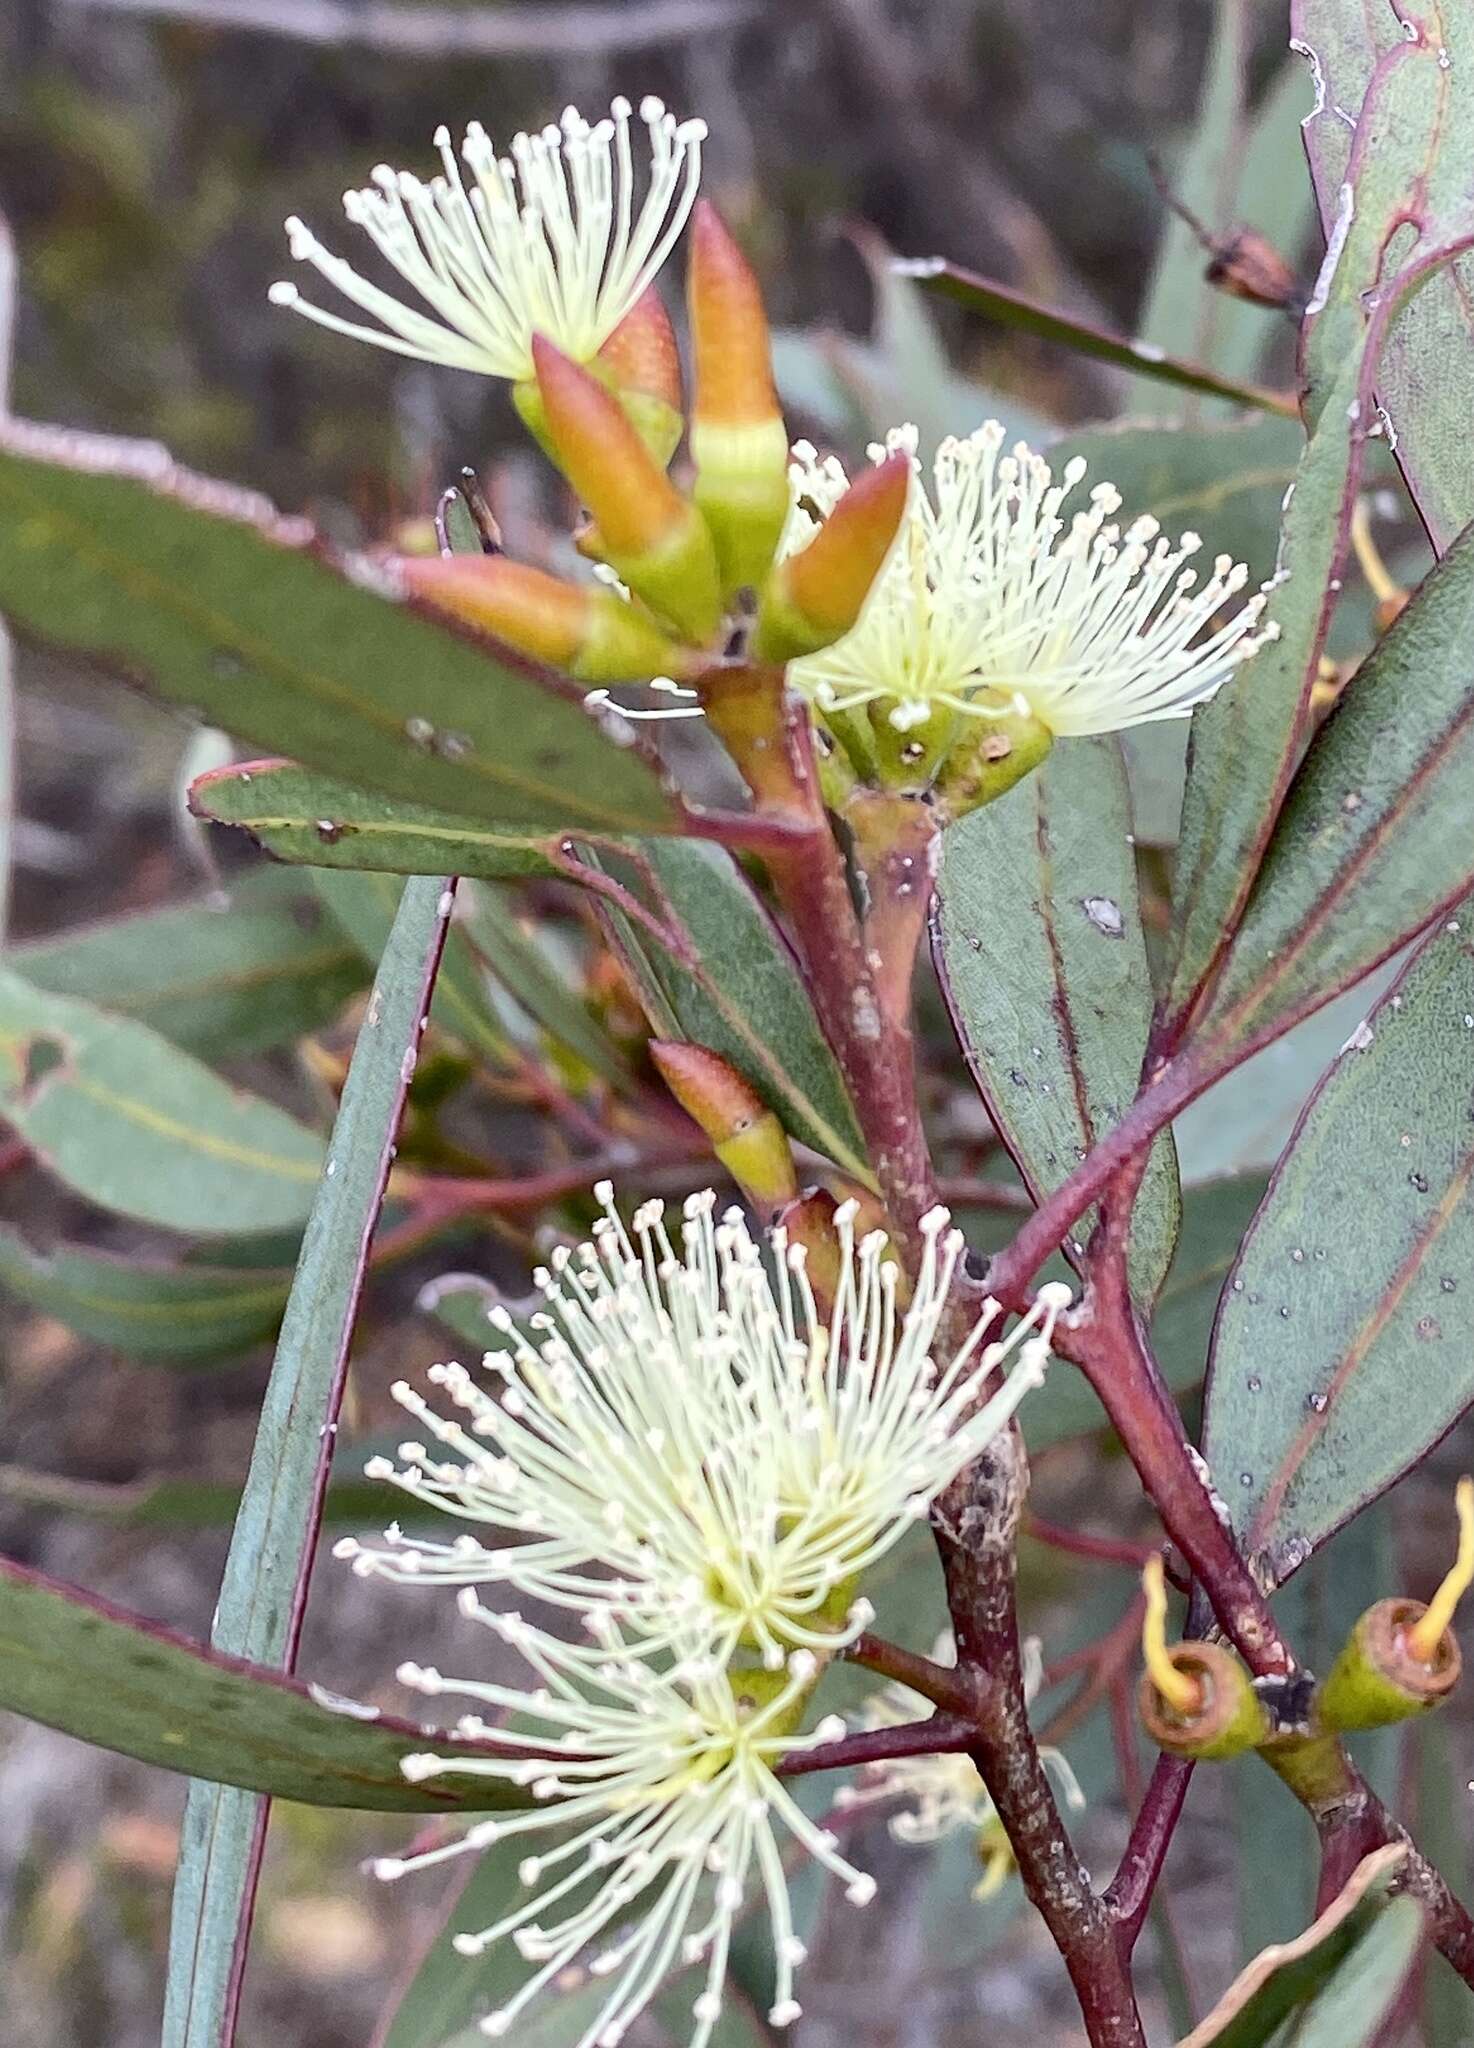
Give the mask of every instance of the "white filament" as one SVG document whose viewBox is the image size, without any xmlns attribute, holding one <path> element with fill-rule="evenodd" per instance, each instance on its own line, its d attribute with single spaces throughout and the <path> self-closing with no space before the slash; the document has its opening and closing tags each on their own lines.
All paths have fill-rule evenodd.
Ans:
<svg viewBox="0 0 1474 2048">
<path fill-rule="evenodd" d="M 1214 618 L 1245 587 L 1247 570 L 1220 555 L 1202 585 L 1186 563 L 1202 544 L 1189 532 L 1173 547 L 1150 516 L 1119 528 L 1120 493 L 1106 482 L 1089 491 L 1088 506 L 1066 521 L 1060 508 L 1086 474 L 1083 459 L 1072 459 L 1056 484 L 1048 464 L 1021 443 L 1003 454 L 1004 429 L 989 421 L 967 438 L 944 440 L 935 459 L 932 493 L 921 480 L 914 427 L 896 429 L 869 453 L 875 461 L 900 448 L 911 453 L 915 472 L 907 515 L 895 548 L 853 630 L 829 649 L 791 664 L 789 679 L 823 710 L 847 711 L 883 701 L 899 731 L 923 725 L 939 707 L 983 719 L 1014 711 L 1036 717 L 1056 736 L 1099 733 L 1187 714 L 1278 629 L 1255 630 L 1267 598 L 1260 591 L 1218 626 Z M 791 477 L 794 507 L 783 547 L 788 554 L 804 546 L 847 486 L 842 467 L 801 442 L 795 449 Z"/>
<path fill-rule="evenodd" d="M 373 284 L 328 248 L 295 216 L 286 223 L 291 255 L 314 266 L 340 293 L 381 323 L 370 327 L 305 301 L 291 282 L 273 285 L 270 298 L 336 331 L 416 359 L 518 381 L 532 376 L 531 340 L 539 332 L 579 362 L 591 359 L 644 293 L 674 247 L 696 198 L 705 123 L 677 120 L 652 96 L 639 107 L 651 147 L 648 183 L 637 204 L 629 101 L 616 98 L 609 117 L 591 125 L 570 106 L 557 125 L 514 137 L 509 156 L 500 156 L 479 122 L 467 129 L 458 160 L 445 127 L 434 137 L 444 171 L 429 181 L 379 165 L 370 186 L 345 194 L 344 209 L 431 310 L 423 313 Z"/>
</svg>

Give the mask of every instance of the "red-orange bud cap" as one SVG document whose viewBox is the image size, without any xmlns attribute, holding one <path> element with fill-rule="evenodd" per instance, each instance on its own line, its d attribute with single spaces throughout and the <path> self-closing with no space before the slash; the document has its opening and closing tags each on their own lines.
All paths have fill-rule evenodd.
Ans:
<svg viewBox="0 0 1474 2048">
<path fill-rule="evenodd" d="M 899 450 L 861 475 L 841 498 L 809 545 L 786 564 L 789 598 L 808 621 L 837 635 L 849 630 L 858 617 L 893 544 L 906 507 L 911 477 L 911 459 Z"/>
<path fill-rule="evenodd" d="M 504 556 L 404 560 L 399 570 L 409 591 L 441 611 L 500 640 L 525 655 L 588 682 L 608 683 L 684 673 L 690 657 L 670 640 L 643 609 L 596 585 L 576 585 Z"/>
<path fill-rule="evenodd" d="M 703 644 L 715 633 L 721 613 L 715 554 L 711 538 L 694 507 L 680 495 L 615 396 L 593 375 L 539 335 L 533 336 L 532 350 L 548 436 L 563 473 L 592 515 L 609 562 L 633 590 L 695 642 Z"/>
<path fill-rule="evenodd" d="M 866 471 L 850 487 L 807 546 L 781 564 L 763 598 L 753 649 L 761 660 L 783 660 L 818 651 L 843 636 L 854 625 L 887 558 L 905 513 L 911 481 L 911 457 L 899 450 Z"/>
<path fill-rule="evenodd" d="M 657 288 L 652 284 L 618 324 L 600 349 L 597 360 L 607 369 L 617 390 L 657 399 L 679 413 L 683 400 L 680 360 L 673 326 Z"/>
<path fill-rule="evenodd" d="M 687 291 L 696 380 L 693 417 L 698 423 L 728 426 L 760 425 L 781 416 L 773 381 L 769 326 L 758 280 L 714 206 L 701 199 L 693 209 Z"/>
<path fill-rule="evenodd" d="M 430 559 L 405 559 L 399 571 L 410 592 L 451 615 L 499 638 L 533 658 L 561 668 L 573 660 L 587 632 L 588 592 L 542 571 L 501 556 L 456 556 Z"/>
<path fill-rule="evenodd" d="M 766 1115 L 766 1106 L 747 1081 L 724 1059 L 706 1048 L 682 1041 L 651 1040 L 649 1049 L 653 1060 L 677 1101 L 712 1140 L 724 1140 Z"/>
<path fill-rule="evenodd" d="M 773 1208 L 792 1199 L 798 1186 L 788 1140 L 777 1118 L 741 1075 L 725 1060 L 705 1048 L 684 1042 L 652 1039 L 648 1050 L 673 1096 L 706 1134 L 716 1154 L 740 1185 L 757 1201 Z"/>
<path fill-rule="evenodd" d="M 643 554 L 669 540 L 687 518 L 689 509 L 655 460 L 614 396 L 592 375 L 540 335 L 533 336 L 532 350 L 550 435 L 565 476 L 595 518 L 612 558 Z"/>
</svg>

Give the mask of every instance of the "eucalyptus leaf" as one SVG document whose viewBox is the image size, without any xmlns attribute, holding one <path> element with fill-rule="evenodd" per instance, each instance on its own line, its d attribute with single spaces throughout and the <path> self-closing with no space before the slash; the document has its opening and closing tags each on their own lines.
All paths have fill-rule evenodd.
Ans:
<svg viewBox="0 0 1474 2048">
<path fill-rule="evenodd" d="M 195 816 L 243 829 L 279 860 L 316 867 L 504 878 L 557 873 L 549 854 L 555 842 L 547 833 L 517 832 L 479 823 L 425 805 L 356 788 L 287 760 L 267 759 L 219 769 L 195 779 L 188 795 Z"/>
<path fill-rule="evenodd" d="M 873 1183 L 859 1128 L 836 1061 L 822 1034 L 791 953 L 735 862 L 719 847 L 694 840 L 660 840 L 644 845 L 642 866 L 620 874 L 642 893 L 686 951 L 685 960 L 655 942 L 648 930 L 618 910 L 608 912 L 608 926 L 636 983 L 656 1034 L 687 1039 L 725 1056 L 773 1109 L 791 1135 L 809 1145 L 867 1186 Z"/>
<path fill-rule="evenodd" d="M 186 1050 L 208 1058 L 243 1055 L 286 1044 L 329 1023 L 369 977 L 360 952 L 327 921 L 303 878 L 266 867 L 244 877 L 225 895 L 119 918 L 12 949 L 8 964 L 39 989 L 103 1002 L 110 1011 L 138 1019 Z"/>
<path fill-rule="evenodd" d="M 284 1668 L 294 1659 L 369 1246 L 383 1200 L 398 1124 L 415 1064 L 452 906 L 451 886 L 437 878 L 411 878 L 403 887 L 350 1060 L 326 1162 L 314 1193 L 228 1551 L 211 1633 L 214 1650 Z M 249 1926 L 266 1811 L 258 1798 L 209 1769 L 195 1774 L 186 1800 L 172 1909 L 162 2048 L 216 2048 L 234 2006 L 234 1961 Z"/>
<path fill-rule="evenodd" d="M 1407 44 L 1404 60 L 1383 68 L 1363 110 L 1364 132 L 1352 164 L 1304 343 L 1312 432 L 1286 505 L 1270 615 L 1279 635 L 1196 713 L 1176 885 L 1177 956 L 1168 1005 L 1168 1027 L 1176 1030 L 1200 1005 L 1244 906 L 1303 742 L 1319 662 L 1339 591 L 1349 517 L 1371 428 L 1372 370 L 1366 351 L 1379 345 L 1394 310 L 1429 275 L 1448 242 L 1430 233 L 1405 264 L 1390 247 L 1429 181 L 1444 175 L 1444 134 L 1433 51 Z"/>
<path fill-rule="evenodd" d="M 273 1104 L 234 1088 L 147 1026 L 76 1000 L 38 990 L 11 969 L 0 967 L 0 1113 L 59 1178 L 102 1208 L 190 1234 L 225 1235 L 288 1227 L 305 1220 L 324 1157 L 321 1139 Z"/>
<path fill-rule="evenodd" d="M 402 1757 L 428 1748 L 473 1759 L 487 1752 L 458 1738 L 382 1714 L 377 1708 L 201 1645 L 111 1604 L 5 1561 L 0 1561 L 0 1706 L 114 1752 L 226 1786 L 315 1805 L 410 1813 L 487 1809 L 521 1804 L 521 1794 L 497 1780 L 468 1774 L 411 1784 L 399 1769 Z"/>
<path fill-rule="evenodd" d="M 1314 1093 L 1248 1235 L 1219 1313 L 1206 1406 L 1205 1448 L 1244 1546 L 1271 1581 L 1287 1576 L 1321 1542 L 1419 1459 L 1474 1400 L 1474 1206 L 1468 1198 L 1474 1160 L 1469 1081 L 1474 1049 L 1474 906 L 1474 899 L 1422 946 Z"/>
<path fill-rule="evenodd" d="M 1204 1023 L 1204 1037 L 1235 1048 L 1259 1044 L 1366 974 L 1459 897 L 1474 876 L 1474 556 L 1474 530 L 1441 561 L 1366 663 L 1312 743 L 1288 797 Z"/>
<path fill-rule="evenodd" d="M 993 1122 L 1036 1198 L 1058 1188 L 1094 1144 L 1119 1121 L 1135 1096 L 1151 1026 L 1151 989 L 1137 898 L 1128 790 L 1119 747 L 1105 738 L 1061 744 L 1035 773 L 946 832 L 937 884 L 936 955 L 963 1050 Z M 1131 1273 L 1134 1291 L 1145 1303 L 1153 1300 L 1170 1264 L 1180 1211 L 1170 1134 L 1155 1145 L 1132 1223 Z M 1076 1256 L 1092 1228 L 1088 1215 L 1075 1232 Z"/>
<path fill-rule="evenodd" d="M 1120 335 L 1059 308 L 1051 307 L 937 256 L 906 261 L 902 271 L 924 283 L 929 289 L 996 323 L 1062 345 L 1065 349 L 1179 390 L 1227 399 L 1239 406 L 1285 414 L 1293 410 L 1293 402 L 1285 395 L 1219 372 L 1208 365 L 1171 356 L 1151 342 Z"/>
<path fill-rule="evenodd" d="M 609 741 L 577 700 L 503 650 L 427 618 L 399 599 L 382 565 L 332 561 L 302 520 L 285 520 L 252 494 L 189 476 L 151 444 L 110 441 L 9 420 L 0 423 L 0 604 L 17 632 L 122 674 L 203 719 L 352 783 L 500 826 L 647 832 L 673 826 L 674 809 L 642 757 Z"/>
<path fill-rule="evenodd" d="M 1403 314 L 1390 338 L 1379 375 L 1379 394 L 1397 435 L 1395 453 L 1436 548 L 1445 550 L 1474 515 L 1474 450 L 1467 435 L 1447 431 L 1448 419 L 1468 416 L 1474 404 L 1474 258 L 1465 257 L 1431 282 Z M 1293 0 L 1295 41 L 1316 74 L 1315 107 L 1303 130 L 1323 223 L 1330 234 L 1336 220 L 1352 142 L 1347 115 L 1363 109 L 1375 66 L 1407 38 L 1396 10 L 1347 5 L 1344 0 Z M 1415 22 L 1418 71 L 1434 104 L 1440 136 L 1436 184 L 1423 200 L 1423 210 L 1462 206 L 1467 191 L 1467 166 L 1474 148 L 1474 110 L 1463 84 L 1474 61 L 1474 20 L 1459 0 L 1426 0 Z"/>
<path fill-rule="evenodd" d="M 1301 1935 L 1258 1956 L 1178 2048 L 1268 2048 L 1271 2042 L 1305 2048 L 1363 2048 L 1374 2040 L 1414 1960 L 1423 1930 L 1423 1911 L 1412 1898 L 1388 1898 L 1388 1887 L 1404 1852 L 1386 1847 L 1363 1859 L 1341 1893 Z"/>
<path fill-rule="evenodd" d="M 280 1318 L 291 1282 L 291 1271 L 174 1263 L 95 1251 L 84 1245 L 62 1244 L 44 1249 L 33 1246 L 14 1228 L 0 1224 L 0 1288 L 83 1336 L 129 1355 L 181 1363 L 232 1355 L 270 1335 Z"/>
</svg>

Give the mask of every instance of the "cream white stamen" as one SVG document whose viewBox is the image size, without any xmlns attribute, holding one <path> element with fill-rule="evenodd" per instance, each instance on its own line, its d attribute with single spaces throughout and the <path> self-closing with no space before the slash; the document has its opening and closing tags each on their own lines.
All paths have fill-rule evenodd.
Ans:
<svg viewBox="0 0 1474 2048">
<path fill-rule="evenodd" d="M 855 1242 L 853 1204 L 837 1211 L 841 1268 L 832 1311 L 819 1310 L 800 1253 L 775 1232 L 768 1262 L 736 1210 L 718 1219 L 713 1194 L 688 1199 L 678 1251 L 658 1202 L 643 1206 L 627 1232 L 604 1185 L 605 1215 L 592 1244 L 558 1252 L 538 1280 L 549 1307 L 520 1332 L 503 1311 L 493 1316 L 511 1347 L 484 1360 L 501 1382 L 500 1396 L 454 1364 L 430 1372 L 454 1412 L 446 1415 L 404 1384 L 393 1390 L 432 1442 L 406 1444 L 386 1475 L 415 1498 L 473 1525 L 448 1543 L 391 1532 L 385 1550 L 339 1545 L 360 1572 L 419 1582 L 507 1583 L 529 1597 L 580 1612 L 597 1650 L 611 1629 L 634 1625 L 651 1651 L 699 1635 L 718 1664 L 744 1646 L 778 1669 L 796 1648 L 828 1653 L 858 1635 L 870 1616 L 858 1584 L 1039 1383 L 1067 1288 L 1047 1286 L 1004 1342 L 984 1342 L 1002 1322 L 991 1300 L 963 1346 L 939 1363 L 931 1353 L 964 1244 L 943 1210 L 924 1220 L 922 1262 L 903 1312 L 898 1271 L 879 1232 Z"/>
<path fill-rule="evenodd" d="M 518 1865 L 532 1893 L 486 1929 L 453 1937 L 458 1951 L 473 1957 L 508 1939 L 533 1969 L 504 2006 L 479 2023 L 491 2038 L 505 2036 L 540 1993 L 583 1955 L 593 1980 L 612 1979 L 610 1992 L 576 2048 L 617 2041 L 676 1965 L 704 1965 L 689 2048 L 703 2048 L 718 2019 L 735 1918 L 754 1887 L 763 1895 L 775 1942 L 777 2025 L 797 2015 L 793 1972 L 804 1951 L 795 1935 L 779 1832 L 792 1837 L 860 1900 L 874 1884 L 839 1853 L 831 1837 L 806 1815 L 773 1771 L 780 1757 L 834 1738 L 832 1723 L 803 1736 L 784 1732 L 814 1677 L 813 1659 L 797 1657 L 764 1706 L 745 1707 L 727 1673 L 689 1658 L 702 1668 L 685 1676 L 651 1670 L 637 1642 L 619 1637 L 597 1658 L 486 1608 L 464 1595 L 461 1609 L 518 1650 L 539 1681 L 533 1691 L 471 1680 L 442 1682 L 517 1719 L 517 1733 L 488 1727 L 485 1740 L 509 1746 L 535 1744 L 550 1760 L 489 1757 L 470 1762 L 424 1755 L 405 1762 L 416 1781 L 451 1771 L 533 1786 L 539 1805 L 473 1825 L 454 1842 L 405 1859 L 387 1859 L 379 1874 L 395 1878 L 498 1843 L 555 1832 L 555 1840 Z"/>
<path fill-rule="evenodd" d="M 1173 547 L 1150 516 L 1120 527 L 1121 496 L 1110 483 L 1092 487 L 1085 508 L 1066 519 L 1062 507 L 1086 475 L 1083 459 L 1073 458 L 1056 483 L 1048 463 L 1021 443 L 1004 454 L 1004 429 L 995 421 L 939 447 L 930 492 L 917 465 L 908 511 L 894 550 L 853 630 L 832 647 L 790 665 L 789 680 L 828 712 L 886 703 L 891 724 L 902 732 L 925 724 L 939 709 L 984 719 L 1012 713 L 1034 716 L 1055 736 L 1094 734 L 1188 714 L 1278 629 L 1258 626 L 1267 594 L 1253 595 L 1220 624 L 1213 623 L 1247 584 L 1247 569 L 1220 555 L 1203 582 L 1187 564 L 1202 543 L 1189 532 Z M 804 546 L 847 486 L 841 465 L 800 443 L 791 472 L 794 507 L 783 545 L 788 554 Z M 905 426 L 869 451 L 873 461 L 901 448 L 915 456 L 916 430 Z"/>
<path fill-rule="evenodd" d="M 344 209 L 430 309 L 422 312 L 378 287 L 325 247 L 299 218 L 286 222 L 291 255 L 314 266 L 340 293 L 380 323 L 367 326 L 314 305 L 286 281 L 272 286 L 270 298 L 336 331 L 416 359 L 518 381 L 532 376 L 531 338 L 540 332 L 577 361 L 590 361 L 642 296 L 670 254 L 695 201 L 705 123 L 678 120 L 650 96 L 639 107 L 649 137 L 650 163 L 645 195 L 637 200 L 630 103 L 616 98 L 609 117 L 591 125 L 570 106 L 558 125 L 514 137 L 509 156 L 500 156 L 480 123 L 468 127 L 458 159 L 447 128 L 435 134 L 443 173 L 427 182 L 379 165 L 369 187 L 345 194 Z"/>
</svg>

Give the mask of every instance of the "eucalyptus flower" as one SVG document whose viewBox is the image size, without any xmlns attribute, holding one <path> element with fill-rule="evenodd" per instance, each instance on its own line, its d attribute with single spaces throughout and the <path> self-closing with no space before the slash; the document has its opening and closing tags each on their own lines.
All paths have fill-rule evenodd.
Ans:
<svg viewBox="0 0 1474 2048">
<path fill-rule="evenodd" d="M 523 383 L 533 378 L 532 336 L 540 333 L 577 362 L 591 361 L 639 302 L 669 255 L 696 200 L 705 123 L 675 120 L 658 98 L 646 97 L 638 110 L 648 136 L 648 177 L 637 179 L 630 102 L 616 97 L 609 116 L 590 125 L 573 107 L 537 134 L 518 133 L 502 157 L 481 123 L 470 124 L 458 157 L 445 126 L 434 137 L 443 168 L 430 182 L 381 164 L 367 187 L 345 194 L 344 209 L 429 310 L 397 300 L 327 248 L 299 218 L 286 221 L 291 255 L 314 266 L 335 289 L 379 324 L 355 322 L 304 299 L 292 282 L 276 283 L 269 296 L 329 328 L 406 356 Z"/>
<path fill-rule="evenodd" d="M 1049 737 L 1095 734 L 1188 714 L 1277 630 L 1258 626 L 1267 597 L 1259 591 L 1220 619 L 1248 582 L 1247 568 L 1219 555 L 1204 581 L 1188 563 L 1202 542 L 1190 532 L 1173 545 L 1149 515 L 1120 527 L 1121 495 L 1110 483 L 1097 483 L 1072 517 L 1062 509 L 1086 476 L 1084 459 L 1071 458 L 1056 481 L 1047 461 L 1020 443 L 1005 453 L 1003 426 L 991 420 L 967 437 L 941 443 L 928 490 L 915 457 L 916 429 L 902 426 L 869 451 L 872 462 L 904 449 L 914 460 L 913 488 L 899 537 L 854 629 L 828 649 L 790 664 L 789 680 L 827 714 L 885 705 L 889 723 L 901 733 L 925 725 L 939 710 L 985 721 L 1011 717 L 1035 721 Z M 848 484 L 842 466 L 800 442 L 791 469 L 793 509 L 783 548 L 790 555 L 807 546 Z"/>
<path fill-rule="evenodd" d="M 991 1299 L 966 1340 L 938 1363 L 932 1349 L 964 1245 L 942 1209 L 925 1219 L 923 1260 L 903 1308 L 900 1273 L 880 1232 L 855 1240 L 853 1204 L 837 1211 L 841 1266 L 831 1309 L 821 1309 L 807 1278 L 803 1251 L 775 1230 L 763 1246 L 735 1209 L 718 1218 L 710 1191 L 686 1200 L 678 1250 L 658 1201 L 640 1208 L 627 1232 L 606 1182 L 596 1190 L 605 1212 L 590 1244 L 558 1250 L 536 1278 L 548 1306 L 520 1330 L 503 1308 L 492 1315 L 509 1348 L 487 1353 L 488 1386 L 454 1363 L 429 1375 L 453 1411 L 445 1414 L 404 1383 L 393 1391 L 435 1442 L 401 1445 L 398 1463 L 375 1459 L 369 1471 L 471 1526 L 446 1543 L 389 1530 L 387 1548 L 339 1544 L 358 1571 L 403 1580 L 507 1584 L 525 1596 L 579 1613 L 593 1634 L 635 1626 L 650 1647 L 701 1637 L 719 1663 L 749 1651 L 777 1670 L 795 1648 L 831 1654 L 866 1626 L 863 1577 L 976 1455 L 1043 1375 L 1053 1326 L 1070 1292 L 1048 1285 L 1004 1341 L 987 1340 L 1002 1318 Z"/>
<path fill-rule="evenodd" d="M 795 1934 L 780 1843 L 785 1833 L 843 1882 L 853 1903 L 869 1903 L 875 1882 L 840 1855 L 834 1836 L 807 1816 L 773 1771 L 780 1757 L 836 1739 L 844 1723 L 827 1719 L 807 1735 L 793 1732 L 818 1670 L 812 1653 L 796 1651 L 778 1680 L 752 1674 L 753 1692 L 697 1646 L 665 1667 L 647 1662 L 647 1647 L 615 1630 L 594 1649 L 562 1643 L 513 1615 L 491 1612 L 466 1588 L 459 1597 L 462 1614 L 485 1625 L 523 1658 L 538 1681 L 530 1691 L 405 1665 L 399 1677 L 424 1694 L 455 1692 L 493 1710 L 495 1723 L 473 1713 L 460 1721 L 460 1733 L 509 1748 L 507 1757 L 406 1756 L 401 1768 L 415 1782 L 449 1773 L 489 1776 L 531 1790 L 534 1806 L 477 1822 L 455 1840 L 419 1855 L 378 1861 L 375 1873 L 389 1879 L 502 1843 L 534 1844 L 517 1868 L 526 1896 L 491 1926 L 452 1938 L 460 1953 L 473 1957 L 509 1939 L 532 1970 L 508 2000 L 479 2022 L 483 2034 L 503 2038 L 543 1991 L 567 1982 L 566 1973 L 585 1956 L 590 1977 L 614 1980 L 576 2048 L 613 2048 L 674 1968 L 704 1965 L 689 2048 L 703 2048 L 719 2016 L 734 1919 L 753 1893 L 761 1893 L 771 1922 L 776 1970 L 772 2023 L 783 2027 L 798 2016 L 793 1974 L 805 1951 Z"/>
</svg>

